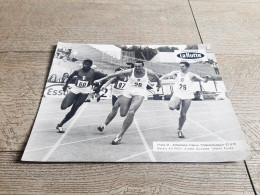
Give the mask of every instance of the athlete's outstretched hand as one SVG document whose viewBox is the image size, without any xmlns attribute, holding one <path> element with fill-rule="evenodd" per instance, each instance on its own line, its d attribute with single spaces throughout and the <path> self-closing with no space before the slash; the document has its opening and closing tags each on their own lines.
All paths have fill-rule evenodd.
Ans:
<svg viewBox="0 0 260 195">
<path fill-rule="evenodd" d="M 96 80 L 94 82 L 95 84 L 99 84 L 103 81 L 100 79 Z"/>
</svg>

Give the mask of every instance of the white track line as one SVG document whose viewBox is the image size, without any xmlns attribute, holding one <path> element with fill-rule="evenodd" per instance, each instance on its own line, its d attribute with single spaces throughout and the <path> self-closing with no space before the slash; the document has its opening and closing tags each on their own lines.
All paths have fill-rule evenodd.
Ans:
<svg viewBox="0 0 260 195">
<path fill-rule="evenodd" d="M 107 114 L 101 114 L 93 115 L 89 115 L 83 116 L 85 115 L 78 117 L 80 118 L 84 118 L 95 117 L 106 116 L 109 114 L 105 113 Z M 150 111 L 146 111 L 138 112 L 139 113 L 155 112 L 159 111 L 162 112 L 167 112 L 170 110 L 148 110 Z M 37 120 L 45 120 L 56 119 L 54 120 L 58 119 L 57 120 L 62 118 L 62 116 L 58 118 L 49 117 L 51 118 L 42 118 Z M 89 113 L 89 110 L 88 111 Z"/>
<path fill-rule="evenodd" d="M 169 115 L 158 117 L 159 116 L 153 117 L 140 118 L 138 118 L 143 120 L 148 119 L 152 119 L 157 118 L 155 119 L 162 118 L 166 118 L 170 116 L 177 116 L 177 114 L 175 115 Z M 77 125 L 73 126 L 73 128 L 75 127 L 86 126 L 95 125 L 99 125 L 102 123 L 90 123 L 92 124 Z M 122 122 L 125 120 L 120 120 L 116 121 L 113 121 L 109 124 L 113 123 Z M 45 130 L 36 130 L 33 132 L 42 132 L 47 131 Z M 54 129 L 52 128 L 48 129 L 47 130 L 49 130 Z"/>
<path fill-rule="evenodd" d="M 100 137 L 93 138 L 82 140 L 71 142 L 66 143 L 58 145 L 61 146 L 67 145 L 83 142 L 90 141 L 98 139 L 100 139 L 113 136 L 114 137 L 118 134 L 113 134 L 109 135 Z M 44 149 L 51 148 L 54 146 L 46 146 L 48 147 L 44 147 L 30 150 L 26 150 L 26 152 L 31 152 Z M 171 127 L 174 125 L 168 125 L 166 126 L 162 126 L 150 128 L 145 129 L 141 130 L 143 131 L 159 128 Z M 135 133 L 139 130 L 133 130 L 135 131 L 131 131 L 124 133 L 126 134 Z"/>
<path fill-rule="evenodd" d="M 55 151 L 60 144 L 66 136 L 72 127 L 83 111 L 84 111 L 87 104 L 85 104 L 74 118 L 70 125 L 68 127 L 65 132 L 52 147 L 50 151 L 43 157 L 42 161 L 48 161 L 48 160 L 50 157 Z"/>
<path fill-rule="evenodd" d="M 193 120 L 188 117 L 186 118 L 191 121 L 195 124 L 203 129 L 209 133 L 213 135 L 219 139 L 223 141 L 225 141 L 225 140 L 212 132 L 205 127 L 201 125 L 197 122 Z"/>
<path fill-rule="evenodd" d="M 93 115 L 81 116 L 78 118 L 84 118 L 95 117 L 106 116 L 109 114 L 99 114 L 97 115 Z M 138 112 L 138 114 L 143 113 L 148 113 L 146 112 L 150 113 L 159 111 L 160 112 L 169 112 L 169 110 L 148 110 L 150 111 L 146 111 Z M 206 113 L 212 113 L 212 111 L 208 111 L 204 112 L 199 112 L 191 113 L 188 115 L 194 115 Z M 42 118 L 37 120 L 43 121 L 41 120 L 50 120 L 50 118 L 44 118 Z M 61 119 L 64 117 L 60 117 L 58 118 L 51 118 L 52 119 L 56 120 Z M 216 111 L 218 112 L 214 112 L 217 113 L 223 113 L 223 111 Z M 232 112 L 231 110 L 230 112 Z M 167 116 L 169 116 L 168 114 Z"/>
<path fill-rule="evenodd" d="M 138 118 L 144 120 L 148 119 L 152 119 L 156 118 L 157 119 L 170 117 L 175 116 L 179 116 L 179 114 L 173 115 L 174 114 L 165 116 L 158 117 L 154 117 L 142 118 Z M 218 119 L 224 118 L 227 119 L 225 118 L 234 117 L 232 116 L 220 116 L 222 117 L 217 117 L 210 119 L 204 120 L 200 120 L 197 122 L 206 122 Z M 84 127 L 92 125 L 100 125 L 100 123 L 90 123 L 92 124 L 76 125 L 71 128 L 77 127 L 81 127 L 84 126 Z M 32 132 L 44 132 L 53 131 L 53 128 L 49 128 L 51 129 L 39 130 L 35 130 Z M 109 124 L 113 123 L 122 122 L 125 120 L 120 120 L 116 121 L 113 121 Z M 187 122 L 184 124 L 189 124 L 193 122 Z"/>
<path fill-rule="evenodd" d="M 78 143 L 89 141 L 90 141 L 98 139 L 102 139 L 108 137 L 113 137 L 117 135 L 118 134 L 113 134 L 105 136 L 104 136 L 93 138 L 82 140 L 71 142 L 66 143 L 58 145 L 61 146 L 68 145 Z M 151 128 L 149 128 L 141 130 L 141 131 L 145 131 L 155 129 L 159 129 L 169 127 L 175 126 L 171 124 L 171 125 L 155 127 Z M 48 146 L 46 147 L 38 148 L 30 150 L 26 150 L 26 152 L 31 152 L 45 149 L 54 147 L 52 146 Z M 239 128 L 239 126 L 236 127 L 227 129 L 226 129 L 222 131 L 218 131 L 214 133 L 218 133 L 233 129 Z M 210 135 L 211 134 L 207 134 L 207 135 L 200 136 L 192 138 L 185 140 L 187 141 L 198 138 Z M 131 131 L 125 133 L 127 134 L 134 133 L 138 131 L 139 130 L 134 130 L 136 131 Z M 193 123 L 191 122 L 189 123 L 185 123 L 188 124 Z"/>
<path fill-rule="evenodd" d="M 144 137 L 140 128 L 136 120 L 134 118 L 134 123 L 137 129 L 143 143 L 146 149 L 146 151 L 147 151 L 150 158 L 152 162 L 156 162 L 156 161 L 155 157 L 154 157 L 152 152 L 149 147 L 148 143 L 146 142 L 145 137 Z"/>
<path fill-rule="evenodd" d="M 186 119 L 190 120 L 192 122 L 203 129 L 204 130 L 213 135 L 217 138 L 223 141 L 225 141 L 225 140 L 212 132 L 205 127 L 200 124 L 197 122 L 193 120 L 186 116 Z M 176 111 L 178 113 L 180 113 L 180 111 L 178 112 L 177 110 L 173 110 Z"/>
<path fill-rule="evenodd" d="M 144 152 L 143 152 L 129 156 L 116 161 L 116 162 L 120 162 L 133 158 L 147 153 L 147 151 L 146 151 Z"/>
<path fill-rule="evenodd" d="M 209 134 L 205 134 L 207 135 L 198 136 L 193 138 L 187 139 L 184 141 L 189 141 L 199 138 L 205 137 L 211 135 Z M 216 133 L 220 133 L 234 129 L 236 129 L 240 127 L 238 126 L 236 127 L 227 129 L 215 132 Z"/>
</svg>

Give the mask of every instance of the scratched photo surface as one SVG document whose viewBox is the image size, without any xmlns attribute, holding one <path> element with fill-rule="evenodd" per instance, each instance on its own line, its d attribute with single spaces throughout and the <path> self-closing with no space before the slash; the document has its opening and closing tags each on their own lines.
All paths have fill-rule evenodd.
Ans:
<svg viewBox="0 0 260 195">
<path fill-rule="evenodd" d="M 245 160 L 250 158 L 250 151 L 236 117 L 221 76 L 216 58 L 210 44 L 186 45 L 118 45 L 84 44 L 63 43 L 59 42 L 55 52 L 38 113 L 21 161 L 58 162 L 221 162 Z"/>
</svg>

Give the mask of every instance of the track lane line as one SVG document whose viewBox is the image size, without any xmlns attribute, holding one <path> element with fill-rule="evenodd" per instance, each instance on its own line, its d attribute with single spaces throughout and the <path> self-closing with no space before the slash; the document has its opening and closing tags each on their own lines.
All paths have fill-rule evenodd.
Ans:
<svg viewBox="0 0 260 195">
<path fill-rule="evenodd" d="M 152 152 L 149 147 L 148 143 L 147 143 L 145 138 L 144 135 L 143 135 L 141 130 L 135 118 L 134 119 L 134 123 L 140 136 L 143 143 L 145 147 L 146 151 L 147 151 L 151 161 L 154 162 L 156 162 L 156 160 Z"/>
<path fill-rule="evenodd" d="M 74 118 L 68 127 L 65 132 L 52 147 L 50 151 L 44 156 L 42 160 L 43 162 L 48 161 L 48 160 L 50 157 L 55 151 L 60 144 L 69 132 L 74 124 L 81 114 L 85 109 L 85 107 L 88 105 L 86 104 L 84 105 L 83 106 L 76 116 L 74 116 Z"/>
<path fill-rule="evenodd" d="M 147 151 L 145 151 L 143 152 L 129 156 L 118 160 L 115 162 L 120 162 L 133 158 L 147 153 Z"/>
</svg>

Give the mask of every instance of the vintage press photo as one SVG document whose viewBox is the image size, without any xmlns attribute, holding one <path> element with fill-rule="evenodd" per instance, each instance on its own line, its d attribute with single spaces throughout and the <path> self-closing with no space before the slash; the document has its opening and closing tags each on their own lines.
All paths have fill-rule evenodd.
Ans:
<svg viewBox="0 0 260 195">
<path fill-rule="evenodd" d="M 28 142 L 21 161 L 58 162 L 221 162 L 245 160 L 250 158 L 250 151 L 240 127 L 227 94 L 226 89 L 221 77 L 217 61 L 210 44 L 186 45 L 111 45 L 58 43 L 38 113 Z"/>
</svg>

